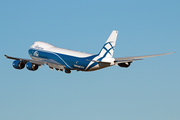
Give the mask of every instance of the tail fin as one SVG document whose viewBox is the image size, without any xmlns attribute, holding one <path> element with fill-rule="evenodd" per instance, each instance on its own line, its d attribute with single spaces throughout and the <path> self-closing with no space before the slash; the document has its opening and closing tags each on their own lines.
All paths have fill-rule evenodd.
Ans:
<svg viewBox="0 0 180 120">
<path fill-rule="evenodd" d="M 107 40 L 103 47 L 99 53 L 99 56 L 104 57 L 102 58 L 107 57 L 108 57 L 112 58 L 113 56 L 114 51 L 117 37 L 118 31 L 113 30 L 111 34 Z"/>
</svg>

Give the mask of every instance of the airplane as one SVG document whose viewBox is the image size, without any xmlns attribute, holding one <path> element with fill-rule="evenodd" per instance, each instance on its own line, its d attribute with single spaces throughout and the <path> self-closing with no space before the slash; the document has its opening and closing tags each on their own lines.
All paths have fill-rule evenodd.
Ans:
<svg viewBox="0 0 180 120">
<path fill-rule="evenodd" d="M 141 56 L 127 57 L 113 58 L 113 55 L 115 47 L 118 31 L 114 30 L 113 30 L 109 37 L 98 54 L 90 54 L 82 52 L 75 51 L 56 47 L 48 43 L 39 41 L 34 42 L 34 44 L 29 48 L 28 52 L 29 54 L 32 59 L 27 59 L 12 57 L 5 55 L 6 58 L 15 60 L 12 64 L 14 68 L 19 69 L 19 70 L 24 68 L 26 64 L 26 68 L 31 71 L 35 71 L 37 70 L 39 66 L 47 64 L 52 71 L 54 67 L 57 71 L 65 71 L 65 73 L 71 73 L 71 70 L 82 71 L 93 71 L 115 65 L 120 67 L 127 68 L 130 66 L 133 61 L 142 60 L 142 58 L 145 58 L 158 56 L 171 54 L 174 52 L 168 53 L 151 55 Z"/>
</svg>

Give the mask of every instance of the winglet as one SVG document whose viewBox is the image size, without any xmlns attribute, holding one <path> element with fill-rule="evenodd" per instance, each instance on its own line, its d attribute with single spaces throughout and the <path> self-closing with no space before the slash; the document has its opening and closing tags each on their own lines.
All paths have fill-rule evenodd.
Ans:
<svg viewBox="0 0 180 120">
<path fill-rule="evenodd" d="M 12 58 L 10 57 L 5 54 L 4 56 L 7 58 Z"/>
<path fill-rule="evenodd" d="M 4 56 L 9 59 L 19 60 L 19 58 L 12 57 L 8 56 L 5 54 Z"/>
<path fill-rule="evenodd" d="M 9 59 L 15 59 L 15 60 L 17 59 L 9 56 L 8 56 L 5 54 L 4 56 Z"/>
</svg>

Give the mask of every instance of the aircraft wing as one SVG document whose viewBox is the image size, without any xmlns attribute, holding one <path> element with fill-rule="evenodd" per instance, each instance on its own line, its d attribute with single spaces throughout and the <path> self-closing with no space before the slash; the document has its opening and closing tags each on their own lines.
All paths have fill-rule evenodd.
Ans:
<svg viewBox="0 0 180 120">
<path fill-rule="evenodd" d="M 167 53 L 159 54 L 151 55 L 141 56 L 127 57 L 115 58 L 115 61 L 113 62 L 117 63 L 121 63 L 130 62 L 138 60 L 142 60 L 144 58 L 153 57 L 157 56 L 166 55 L 174 53 L 175 52 L 170 52 L 172 53 Z"/>
<path fill-rule="evenodd" d="M 46 64 L 47 65 L 50 67 L 61 69 L 65 69 L 65 66 L 61 64 L 60 64 L 57 62 L 51 59 L 43 60 L 38 60 L 28 59 L 20 58 L 12 57 L 5 55 L 6 58 L 10 59 L 19 60 L 25 63 L 26 65 L 27 62 L 31 62 L 31 63 L 39 65 L 39 66 L 42 65 Z"/>
</svg>

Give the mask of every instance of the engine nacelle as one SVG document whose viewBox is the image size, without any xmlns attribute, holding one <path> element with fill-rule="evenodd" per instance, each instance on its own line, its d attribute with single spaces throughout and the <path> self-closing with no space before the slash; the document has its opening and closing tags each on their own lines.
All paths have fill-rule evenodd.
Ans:
<svg viewBox="0 0 180 120">
<path fill-rule="evenodd" d="M 33 64 L 29 62 L 26 63 L 26 68 L 29 70 L 34 71 L 38 69 L 38 65 L 37 64 Z"/>
<path fill-rule="evenodd" d="M 12 65 L 14 65 L 12 66 L 16 69 L 22 69 L 26 66 L 25 65 L 22 61 L 18 60 L 15 60 Z"/>
<path fill-rule="evenodd" d="M 121 67 L 128 68 L 132 62 L 127 62 L 123 63 L 119 63 L 117 64 Z"/>
</svg>

